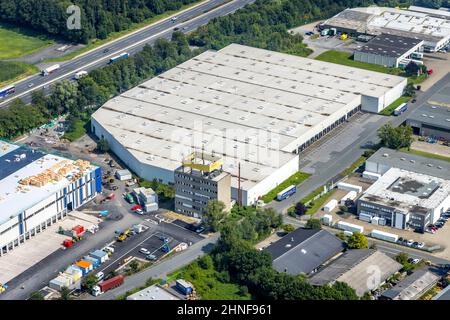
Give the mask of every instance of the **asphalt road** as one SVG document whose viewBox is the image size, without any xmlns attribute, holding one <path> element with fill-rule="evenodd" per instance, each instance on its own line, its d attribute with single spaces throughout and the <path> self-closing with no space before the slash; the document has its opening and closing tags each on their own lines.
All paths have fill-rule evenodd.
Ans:
<svg viewBox="0 0 450 320">
<path fill-rule="evenodd" d="M 404 122 L 410 113 L 426 101 L 437 91 L 450 81 L 450 73 L 425 92 L 417 92 L 416 103 L 408 103 L 408 110 L 399 116 L 390 116 L 366 115 L 377 119 L 367 123 L 361 133 L 350 142 L 348 146 L 337 152 L 332 152 L 325 162 L 319 158 L 315 158 L 313 166 L 315 172 L 311 177 L 298 186 L 296 193 L 287 199 L 280 202 L 275 200 L 265 206 L 270 207 L 280 212 L 286 212 L 287 209 L 308 195 L 317 188 L 328 182 L 331 178 L 336 176 L 360 157 L 366 149 L 367 146 L 378 143 L 377 131 L 379 127 L 386 123 L 391 122 L 395 127 Z M 305 156 L 315 148 L 315 144 L 309 148 L 305 150 Z M 329 136 L 322 139 L 329 139 L 333 137 L 335 133 L 331 132 Z M 300 163 L 302 163 L 302 159 L 304 155 L 300 154 Z M 350 118 L 350 122 L 355 121 Z M 323 152 L 328 152 L 324 148 Z M 303 170 L 302 165 L 299 170 Z"/>
<path fill-rule="evenodd" d="M 139 51 L 147 44 L 152 44 L 157 38 L 170 38 L 174 28 L 177 27 L 183 32 L 188 33 L 207 23 L 212 19 L 221 16 L 229 14 L 250 3 L 254 2 L 254 0 L 233 0 L 229 2 L 226 0 L 211 0 L 198 6 L 194 7 L 176 15 L 177 19 L 175 22 L 168 18 L 149 27 L 102 46 L 92 51 L 68 61 L 59 63 L 61 67 L 53 73 L 47 76 L 35 75 L 16 83 L 16 93 L 8 97 L 0 102 L 0 108 L 5 108 L 16 98 L 20 98 L 26 103 L 31 103 L 31 93 L 35 90 L 44 88 L 45 93 L 49 93 L 49 85 L 56 81 L 73 78 L 74 74 L 81 70 L 89 71 L 106 66 L 111 57 L 123 52 L 134 54 Z M 104 53 L 105 48 L 109 49 L 108 53 Z M 48 66 L 54 65 L 51 62 Z"/>
</svg>

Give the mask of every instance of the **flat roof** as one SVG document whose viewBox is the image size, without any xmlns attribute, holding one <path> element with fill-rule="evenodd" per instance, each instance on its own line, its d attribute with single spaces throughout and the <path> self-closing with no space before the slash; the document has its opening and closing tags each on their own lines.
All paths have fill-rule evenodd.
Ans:
<svg viewBox="0 0 450 320">
<path fill-rule="evenodd" d="M 337 281 L 346 283 L 355 290 L 360 297 L 366 292 L 373 288 L 368 288 L 369 281 L 373 274 L 373 270 L 379 271 L 379 276 L 380 282 L 384 281 L 391 275 L 401 269 L 402 265 L 397 262 L 383 253 L 379 251 L 371 249 L 353 249 L 347 251 L 342 255 L 320 271 L 307 280 L 310 284 L 322 286 Z"/>
<path fill-rule="evenodd" d="M 334 256 L 343 251 L 344 247 L 344 243 L 326 230 L 298 228 L 294 231 L 286 235 L 281 239 L 270 245 L 264 250 L 271 254 L 273 261 L 273 265 L 276 270 L 280 272 L 286 272 L 289 274 L 296 275 L 302 273 L 308 274 Z"/>
<path fill-rule="evenodd" d="M 446 180 L 450 180 L 450 163 L 447 161 L 430 158 L 410 153 L 400 151 L 383 147 L 382 147 L 373 154 L 367 161 L 368 162 L 380 163 L 386 166 L 398 168 L 417 173 L 425 174 Z"/>
<path fill-rule="evenodd" d="M 391 57 L 398 58 L 404 55 L 409 51 L 422 45 L 424 41 L 419 39 L 387 34 L 382 34 L 377 36 L 367 43 L 361 47 L 357 47 L 355 51 L 374 54 Z"/>
<path fill-rule="evenodd" d="M 445 78 L 447 81 L 446 85 L 439 90 L 435 93 L 426 101 L 412 111 L 408 117 L 408 121 L 415 121 L 435 127 L 441 128 L 445 130 L 450 130 L 450 74 L 447 74 Z"/>
<path fill-rule="evenodd" d="M 195 150 L 218 154 L 224 159 L 224 170 L 237 177 L 237 163 L 241 161 L 241 177 L 251 185 L 261 181 L 295 157 L 291 152 L 361 104 L 361 94 L 377 97 L 384 95 L 394 87 L 404 82 L 405 78 L 245 46 L 232 44 L 217 52 L 207 51 L 173 68 L 110 100 L 94 113 L 92 117 L 135 157 L 141 162 L 172 170 L 179 167 L 182 159 Z"/>
<path fill-rule="evenodd" d="M 409 171 L 397 168 L 390 168 L 385 174 L 371 185 L 359 200 L 380 203 L 409 211 L 428 213 L 429 209 L 435 208 L 450 196 L 450 181 L 424 174 Z"/>
<path fill-rule="evenodd" d="M 450 11 L 440 9 L 436 9 L 428 8 L 417 6 L 409 6 L 408 10 L 411 11 L 413 11 L 425 13 L 431 15 L 429 16 L 433 16 L 446 19 L 450 19 Z"/>
<path fill-rule="evenodd" d="M 440 277 L 430 272 L 428 268 L 424 268 L 414 271 L 414 272 L 392 288 L 382 293 L 382 296 L 394 300 L 415 300 L 421 294 L 432 286 L 437 283 Z"/>
<path fill-rule="evenodd" d="M 361 7 L 344 10 L 333 17 L 324 22 L 325 25 L 354 30 L 360 33 L 373 34 L 379 34 L 383 33 L 408 37 L 416 37 L 422 40 L 430 42 L 437 42 L 443 39 L 450 39 L 450 20 L 438 18 L 426 13 L 394 8 L 371 6 L 369 7 Z"/>
<path fill-rule="evenodd" d="M 181 299 L 169 292 L 163 288 L 162 288 L 157 285 L 152 285 L 127 297 L 127 300 L 179 300 Z"/>
<path fill-rule="evenodd" d="M 20 213 L 67 186 L 71 183 L 69 180 L 73 174 L 80 172 L 80 168 L 75 166 L 68 172 L 62 180 L 48 183 L 41 187 L 30 185 L 24 186 L 18 183 L 19 181 L 28 177 L 35 176 L 50 168 L 55 165 L 61 164 L 64 160 L 73 164 L 74 161 L 55 155 L 47 154 L 24 147 L 20 147 L 6 142 L 0 141 L 0 150 L 3 150 L 3 154 L 0 158 L 0 224 L 5 222 L 16 216 Z M 91 164 L 89 170 L 93 171 L 96 167 Z"/>
</svg>

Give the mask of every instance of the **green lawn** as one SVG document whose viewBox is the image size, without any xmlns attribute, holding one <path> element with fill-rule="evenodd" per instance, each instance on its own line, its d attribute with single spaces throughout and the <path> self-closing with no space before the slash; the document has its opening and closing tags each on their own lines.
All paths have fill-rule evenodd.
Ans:
<svg viewBox="0 0 450 320">
<path fill-rule="evenodd" d="M 15 27 L 11 27 L 4 24 L 0 24 L 0 60 L 7 59 L 15 58 L 23 56 L 28 55 L 44 48 L 54 43 L 53 41 L 42 36 L 34 34 L 34 33 L 21 28 Z"/>
<path fill-rule="evenodd" d="M 75 124 L 74 130 L 70 131 L 67 131 L 62 138 L 71 141 L 71 142 L 76 140 L 80 138 L 87 133 L 87 128 L 89 120 L 87 121 L 78 120 Z"/>
<path fill-rule="evenodd" d="M 291 185 L 297 185 L 301 183 L 311 176 L 312 175 L 307 173 L 301 172 L 297 172 L 291 176 L 287 179 L 281 183 L 275 188 L 262 197 L 262 200 L 266 203 L 267 203 L 275 199 L 278 193 L 284 189 Z"/>
<path fill-rule="evenodd" d="M 410 153 L 422 156 L 436 159 L 440 160 L 449 161 L 450 163 L 450 157 L 448 157 L 427 152 L 415 149 L 410 148 L 409 150 L 406 148 L 402 148 L 401 151 Z"/>
<path fill-rule="evenodd" d="M 307 209 L 306 214 L 310 214 L 309 215 L 316 213 L 324 204 L 337 190 L 336 188 L 333 189 L 323 195 L 319 198 L 311 202 Z"/>
<path fill-rule="evenodd" d="M 190 282 L 194 285 L 195 290 L 202 300 L 250 300 L 252 295 L 245 291 L 241 291 L 241 287 L 237 284 L 231 282 L 229 278 L 228 272 L 217 272 L 212 265 L 201 267 L 197 261 L 195 261 L 182 269 L 182 272 L 178 273 L 176 278 L 181 278 Z M 208 260 L 210 256 L 206 256 Z"/>
<path fill-rule="evenodd" d="M 389 68 L 382 66 L 358 61 L 354 61 L 352 57 L 353 55 L 352 53 L 336 51 L 334 50 L 330 50 L 324 52 L 315 58 L 317 60 L 335 63 L 352 67 L 355 67 L 368 70 L 385 73 L 396 75 L 399 75 L 403 70 L 396 68 Z"/>
<path fill-rule="evenodd" d="M 0 88 L 6 85 L 17 81 L 26 77 L 34 74 L 39 71 L 38 68 L 33 65 L 21 62 L 14 62 L 0 61 Z"/>
<path fill-rule="evenodd" d="M 392 103 L 378 114 L 388 116 L 392 115 L 394 110 L 403 103 L 407 103 L 411 98 L 412 97 L 405 96 L 401 96 Z"/>
<path fill-rule="evenodd" d="M 138 30 L 151 24 L 164 19 L 176 13 L 189 8 L 198 4 L 201 0 L 196 1 L 196 2 L 184 5 L 180 9 L 176 10 L 168 11 L 159 15 L 157 15 L 145 21 L 138 23 L 133 24 L 130 28 L 118 32 L 114 32 L 110 34 L 107 38 L 102 40 L 98 39 L 91 40 L 86 46 L 79 50 L 70 53 L 60 57 L 54 58 L 45 59 L 44 62 L 55 62 L 66 61 L 72 59 L 81 54 L 94 49 L 109 42 L 117 39 L 128 34 Z"/>
</svg>

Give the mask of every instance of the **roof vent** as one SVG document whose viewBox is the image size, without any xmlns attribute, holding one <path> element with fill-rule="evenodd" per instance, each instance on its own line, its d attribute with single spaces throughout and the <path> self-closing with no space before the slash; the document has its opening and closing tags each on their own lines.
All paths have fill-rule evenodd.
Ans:
<svg viewBox="0 0 450 320">
<path fill-rule="evenodd" d="M 404 161 L 406 159 L 403 157 L 401 157 L 400 160 Z"/>
<path fill-rule="evenodd" d="M 384 152 L 383 157 L 388 157 L 388 155 L 389 154 L 385 153 Z"/>
<path fill-rule="evenodd" d="M 410 160 L 411 163 L 415 163 L 415 160 Z"/>
</svg>

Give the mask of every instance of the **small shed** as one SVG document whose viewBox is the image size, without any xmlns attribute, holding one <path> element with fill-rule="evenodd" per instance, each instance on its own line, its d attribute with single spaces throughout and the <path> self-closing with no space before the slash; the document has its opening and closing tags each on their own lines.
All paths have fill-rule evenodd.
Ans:
<svg viewBox="0 0 450 320">
<path fill-rule="evenodd" d="M 104 251 L 100 250 L 93 251 L 95 252 L 90 253 L 90 256 L 95 258 L 101 261 L 100 262 L 100 263 L 104 263 L 109 258 L 108 254 Z"/>
<path fill-rule="evenodd" d="M 130 180 L 132 179 L 132 175 L 130 171 L 126 169 L 122 169 L 124 170 L 117 170 L 115 174 L 116 178 L 120 180 L 121 181 Z"/>
<path fill-rule="evenodd" d="M 88 262 L 84 260 L 81 260 L 75 263 L 75 265 L 79 267 L 82 271 L 83 272 L 83 276 L 87 273 L 94 269 L 92 263 Z"/>
</svg>

